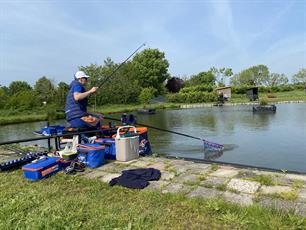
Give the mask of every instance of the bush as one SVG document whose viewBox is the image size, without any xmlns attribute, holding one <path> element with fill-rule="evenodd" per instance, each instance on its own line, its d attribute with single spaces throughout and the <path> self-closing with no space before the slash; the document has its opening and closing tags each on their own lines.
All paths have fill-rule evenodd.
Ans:
<svg viewBox="0 0 306 230">
<path fill-rule="evenodd" d="M 212 92 L 213 90 L 213 86 L 211 85 L 197 85 L 199 86 L 194 86 L 186 87 L 180 90 L 181 93 L 185 93 L 198 92 Z"/>
<path fill-rule="evenodd" d="M 148 104 L 150 100 L 154 98 L 157 92 L 157 90 L 156 89 L 152 87 L 147 87 L 149 88 L 143 88 L 138 98 L 139 101 L 144 104 Z"/>
<path fill-rule="evenodd" d="M 22 92 L 12 95 L 8 101 L 7 105 L 6 103 L 6 108 L 12 109 L 16 109 L 20 111 L 33 109 L 33 108 L 37 106 L 37 98 L 29 91 L 25 91 L 23 92 Z"/>
<path fill-rule="evenodd" d="M 217 100 L 217 94 L 214 92 L 199 92 L 183 93 L 179 92 L 181 93 L 172 94 L 168 94 L 167 96 L 167 100 L 168 102 L 177 103 L 198 103 L 213 102 Z"/>
<path fill-rule="evenodd" d="M 239 86 L 233 86 L 231 89 L 232 94 L 246 94 L 246 91 L 252 87 L 253 87 L 255 86 L 246 85 L 243 85 Z"/>
<path fill-rule="evenodd" d="M 276 98 L 277 96 L 276 95 L 272 93 L 268 93 L 267 96 L 269 98 Z"/>
<path fill-rule="evenodd" d="M 261 100 L 260 98 L 259 104 L 264 106 L 265 105 L 269 104 L 268 103 L 267 99 L 263 98 Z"/>
</svg>

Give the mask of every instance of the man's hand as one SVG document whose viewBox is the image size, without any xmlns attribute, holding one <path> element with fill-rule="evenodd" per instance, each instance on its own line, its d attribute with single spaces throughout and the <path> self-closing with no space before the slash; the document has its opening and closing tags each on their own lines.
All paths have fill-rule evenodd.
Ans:
<svg viewBox="0 0 306 230">
<path fill-rule="evenodd" d="M 98 88 L 99 87 L 92 87 L 89 91 L 91 94 L 96 92 Z"/>
<path fill-rule="evenodd" d="M 92 87 L 91 89 L 83 93 L 81 93 L 75 92 L 73 95 L 75 100 L 78 101 L 83 99 L 87 97 L 91 94 L 95 93 L 97 91 L 98 87 Z"/>
</svg>

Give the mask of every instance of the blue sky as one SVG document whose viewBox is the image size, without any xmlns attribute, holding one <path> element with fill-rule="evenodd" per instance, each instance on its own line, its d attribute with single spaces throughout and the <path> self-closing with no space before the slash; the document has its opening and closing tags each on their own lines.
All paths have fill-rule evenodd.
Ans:
<svg viewBox="0 0 306 230">
<path fill-rule="evenodd" d="M 23 80 L 29 82 L 32 86 L 41 76 L 46 76 L 56 83 L 62 81 L 69 83 L 72 79 L 79 66 L 85 66 L 93 63 L 102 64 L 107 57 L 111 57 L 117 63 L 121 62 L 135 50 L 142 42 L 147 42 L 147 48 L 156 48 L 164 52 L 170 64 L 169 71 L 171 75 L 185 77 L 207 70 L 212 66 L 233 68 L 234 74 L 253 65 L 264 64 L 268 66 L 271 72 L 284 73 L 290 78 L 295 73 L 306 65 L 306 0 L 300 0 L 293 1 L 285 0 L 274 1 L 264 0 L 228 1 L 224 0 L 212 1 L 169 1 L 83 1 L 79 0 L 45 1 L 12 1 L 0 0 L 0 85 L 7 85 L 16 80 Z"/>
</svg>

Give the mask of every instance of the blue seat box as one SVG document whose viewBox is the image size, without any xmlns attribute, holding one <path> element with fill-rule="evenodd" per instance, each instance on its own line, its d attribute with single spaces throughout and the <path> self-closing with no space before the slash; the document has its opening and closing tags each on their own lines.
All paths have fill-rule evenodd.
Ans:
<svg viewBox="0 0 306 230">
<path fill-rule="evenodd" d="M 83 163 L 86 164 L 87 167 L 91 168 L 95 168 L 99 167 L 104 164 L 105 151 L 105 147 L 101 145 L 96 143 L 95 144 L 85 143 L 87 144 L 78 145 L 77 152 L 78 150 L 78 161 Z"/>
<path fill-rule="evenodd" d="M 30 180 L 35 181 L 39 180 L 46 177 L 50 176 L 56 173 L 62 169 L 61 164 L 61 158 L 59 157 L 51 157 L 47 156 L 43 158 L 36 160 L 31 163 L 27 164 L 24 166 L 22 168 L 25 177 Z"/>
<path fill-rule="evenodd" d="M 100 138 L 94 141 L 97 143 L 105 146 L 105 159 L 117 160 L 116 159 L 116 153 L 115 138 Z"/>
<path fill-rule="evenodd" d="M 41 130 L 36 132 L 36 133 L 44 136 L 57 135 L 61 135 L 63 131 L 65 128 L 65 126 L 55 125 L 54 126 L 50 126 L 42 128 Z"/>
</svg>

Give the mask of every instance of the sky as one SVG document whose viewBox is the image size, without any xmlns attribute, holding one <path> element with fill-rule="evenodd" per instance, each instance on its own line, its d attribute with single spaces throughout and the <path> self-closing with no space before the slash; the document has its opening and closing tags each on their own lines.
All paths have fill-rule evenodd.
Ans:
<svg viewBox="0 0 306 230">
<path fill-rule="evenodd" d="M 223 0 L 208 1 L 204 0 L 175 1 L 171 0 L 155 1 L 151 0 L 135 1 L 123 0 L 119 1 L 67 0 L 56 1 L 26 0 L 21 1 L 7 0 L 0 0 L 0 85 L 8 86 L 12 81 L 23 80 L 32 85 L 42 76 L 46 76 L 56 84 L 62 81 L 69 84 L 79 66 L 86 66 L 92 64 L 101 64 L 109 56 L 115 63 L 121 63 L 145 41 L 147 48 L 157 49 L 163 52 L 170 65 L 168 70 L 171 75 L 185 78 L 203 71 L 207 71 L 212 67 L 220 67 L 232 68 L 234 74 L 255 65 L 263 64 L 268 66 L 270 72 L 284 73 L 289 79 L 302 68 L 306 67 L 306 0 L 239 0 L 235 1 Z"/>
</svg>

